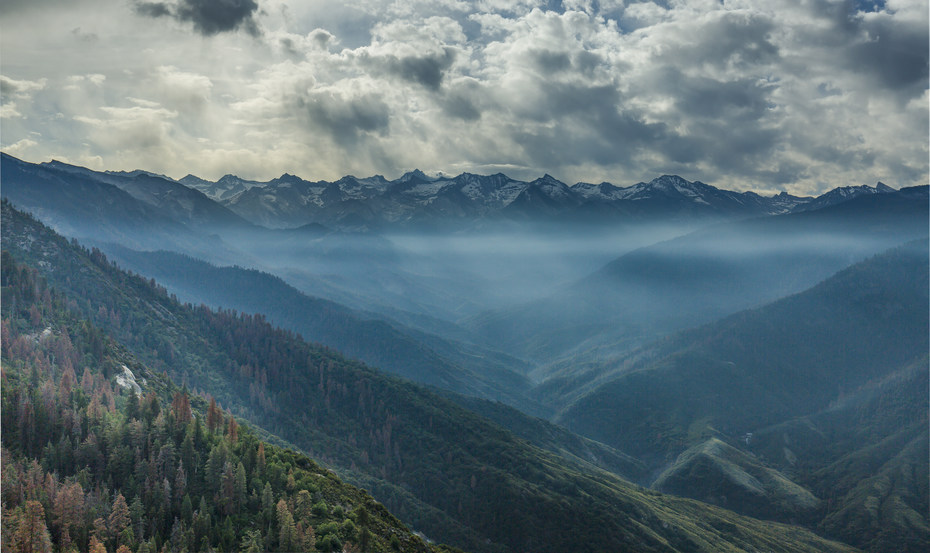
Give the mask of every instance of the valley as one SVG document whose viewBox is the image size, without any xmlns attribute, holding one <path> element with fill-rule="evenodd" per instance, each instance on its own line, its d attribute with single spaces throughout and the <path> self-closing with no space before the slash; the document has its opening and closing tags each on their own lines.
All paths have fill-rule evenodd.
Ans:
<svg viewBox="0 0 930 553">
<path fill-rule="evenodd" d="M 99 329 L 113 349 L 90 364 L 139 366 L 165 402 L 183 387 L 202 418 L 211 398 L 269 446 L 296 449 L 362 492 L 346 491 L 345 512 L 373 500 L 426 540 L 415 547 L 452 547 L 467 551 L 743 551 L 920 551 L 929 542 L 927 444 L 928 297 L 927 188 L 842 187 L 814 198 L 734 192 L 668 175 L 630 186 L 565 184 L 549 176 L 525 182 L 499 174 L 431 177 L 417 170 L 392 181 L 380 176 L 311 182 L 289 174 L 265 183 L 228 176 L 214 182 L 190 176 L 177 180 L 147 172 L 100 172 L 60 163 L 33 164 L 2 154 L 4 265 L 27 268 L 55 291 L 56 308 L 38 306 L 39 320 L 59 336 L 78 324 Z M 4 327 L 19 331 L 4 342 L 41 330 L 29 317 L 32 299 L 4 281 Z M 56 360 L 46 369 L 5 348 L 4 373 L 17 382 L 42 369 L 55 387 L 64 369 Z M 390 546 L 390 523 L 371 527 L 372 551 Z M 261 530 L 266 547 L 279 547 L 278 523 L 270 519 Z M 118 404 L 126 402 L 110 368 L 103 370 Z M 36 450 L 6 443 L 26 460 Z M 357 543 L 357 530 L 338 537 Z"/>
</svg>

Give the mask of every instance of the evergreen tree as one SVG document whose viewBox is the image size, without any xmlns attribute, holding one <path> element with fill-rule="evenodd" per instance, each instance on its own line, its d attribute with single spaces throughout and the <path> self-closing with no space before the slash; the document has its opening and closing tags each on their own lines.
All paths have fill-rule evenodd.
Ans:
<svg viewBox="0 0 930 553">
<path fill-rule="evenodd" d="M 263 488 L 261 499 L 262 505 L 262 509 L 266 522 L 271 522 L 275 516 L 274 511 L 275 507 L 274 502 L 274 497 L 270 482 L 266 481 Z"/>
<path fill-rule="evenodd" d="M 51 540 L 45 521 L 45 513 L 41 503 L 37 501 L 27 501 L 13 525 L 16 529 L 12 537 L 13 550 L 23 553 L 51 553 L 52 549 Z"/>
<path fill-rule="evenodd" d="M 119 492 L 113 502 L 112 508 L 108 520 L 108 530 L 115 540 L 118 540 L 121 535 L 129 526 L 131 521 L 129 508 L 123 495 Z"/>
<path fill-rule="evenodd" d="M 276 509 L 279 532 L 279 549 L 282 551 L 295 551 L 299 544 L 298 542 L 296 529 L 292 514 L 285 501 L 282 499 L 278 501 Z"/>
<path fill-rule="evenodd" d="M 240 543 L 240 553 L 263 553 L 264 549 L 264 543 L 260 530 L 248 530 Z"/>
<path fill-rule="evenodd" d="M 66 532 L 70 537 L 70 528 L 82 523 L 83 515 L 84 494 L 81 485 L 77 481 L 62 487 L 55 496 L 54 512 L 55 518 L 54 522 L 63 536 Z"/>
<path fill-rule="evenodd" d="M 95 536 L 91 536 L 88 549 L 88 553 L 108 553 L 104 544 Z"/>
</svg>

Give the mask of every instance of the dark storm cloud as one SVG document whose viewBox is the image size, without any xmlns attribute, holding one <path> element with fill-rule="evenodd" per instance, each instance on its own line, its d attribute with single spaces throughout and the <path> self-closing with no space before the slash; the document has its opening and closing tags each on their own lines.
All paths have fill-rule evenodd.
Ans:
<svg viewBox="0 0 930 553">
<path fill-rule="evenodd" d="M 589 85 L 582 79 L 565 82 L 553 81 L 539 84 L 532 101 L 515 108 L 520 119 L 540 123 L 513 127 L 512 136 L 532 162 L 546 168 L 585 162 L 608 165 L 628 164 L 641 155 L 656 156 L 673 166 L 686 168 L 688 164 L 708 163 L 723 171 L 753 175 L 759 172 L 762 163 L 783 141 L 782 133 L 762 123 L 772 105 L 771 96 L 774 87 L 758 79 L 746 78 L 719 81 L 708 77 L 686 75 L 678 68 L 669 66 L 653 70 L 648 79 L 641 80 L 642 92 L 672 99 L 674 116 L 667 121 L 655 122 L 632 106 L 615 84 Z M 680 130 L 675 122 L 679 119 L 688 121 L 687 130 Z M 552 67 L 562 67 L 562 63 L 554 63 Z"/>
<path fill-rule="evenodd" d="M 591 76 L 597 67 L 604 63 L 602 57 L 595 53 L 584 50 L 576 53 L 573 59 L 573 66 L 582 74 L 586 76 Z"/>
<path fill-rule="evenodd" d="M 884 2 L 830 2 L 820 0 L 811 3 L 812 16 L 830 22 L 833 32 L 804 37 L 807 43 L 836 47 L 842 53 L 846 68 L 854 72 L 874 75 L 877 79 L 876 84 L 887 90 L 912 97 L 921 95 L 928 79 L 928 53 L 927 46 L 930 34 L 926 25 L 916 20 L 913 24 L 905 24 L 887 14 L 861 14 L 857 10 L 873 11 L 884 6 Z"/>
<path fill-rule="evenodd" d="M 136 11 L 141 15 L 152 17 L 172 16 L 174 12 L 170 9 L 168 4 L 157 2 L 138 2 L 135 7 Z"/>
<path fill-rule="evenodd" d="M 924 27 L 903 28 L 895 25 L 887 18 L 877 18 L 872 21 L 866 21 L 862 23 L 863 30 L 867 33 L 868 40 L 858 41 L 850 51 L 848 58 L 853 69 L 868 70 L 879 77 L 887 89 L 912 89 L 918 93 L 925 87 L 928 77 L 928 30 Z"/>
<path fill-rule="evenodd" d="M 12 95 L 20 91 L 20 87 L 17 86 L 16 82 L 9 79 L 0 77 L 0 96 L 7 97 Z"/>
<path fill-rule="evenodd" d="M 140 1 L 136 3 L 135 9 L 139 14 L 150 17 L 170 17 L 179 21 L 191 23 L 196 31 L 206 36 L 211 36 L 223 32 L 227 32 L 241 29 L 254 36 L 259 35 L 259 29 L 254 17 L 258 9 L 258 5 L 255 0 L 180 0 L 176 3 Z"/>
<path fill-rule="evenodd" d="M 527 110 L 522 116 L 545 124 L 517 127 L 513 134 L 515 140 L 535 163 L 545 166 L 576 163 L 582 161 L 610 164 L 627 162 L 638 149 L 666 140 L 667 126 L 661 123 L 647 123 L 633 110 L 621 111 L 622 102 L 618 90 L 611 85 L 587 86 L 581 83 L 567 83 L 553 82 L 545 87 L 542 97 L 532 106 L 526 106 Z"/>
<path fill-rule="evenodd" d="M 571 59 L 567 53 L 563 52 L 555 52 L 548 50 L 538 50 L 530 54 L 536 66 L 541 72 L 548 73 L 554 73 L 563 71 L 571 67 Z"/>
<path fill-rule="evenodd" d="M 456 56 L 455 50 L 451 48 L 443 48 L 441 52 L 436 52 L 420 56 L 399 56 L 394 54 L 373 56 L 365 55 L 360 61 L 374 73 L 385 73 L 422 86 L 433 91 L 439 90 L 442 83 L 445 71 L 452 65 Z"/>
<path fill-rule="evenodd" d="M 555 51 L 547 49 L 535 49 L 528 53 L 528 57 L 533 67 L 543 75 L 553 75 L 565 72 L 572 72 L 585 77 L 591 77 L 598 66 L 602 64 L 604 60 L 596 53 L 584 50 L 573 52 Z"/>
<path fill-rule="evenodd" d="M 732 78 L 722 81 L 703 76 L 686 75 L 678 68 L 667 67 L 656 71 L 648 83 L 648 90 L 672 99 L 676 118 L 687 121 L 687 134 L 683 136 L 664 136 L 654 146 L 671 161 L 688 163 L 702 161 L 711 163 L 723 171 L 754 175 L 764 160 L 770 157 L 785 138 L 781 132 L 766 124 L 766 119 L 773 106 L 772 95 L 776 89 L 774 85 L 752 78 Z"/>
<path fill-rule="evenodd" d="M 299 51 L 295 44 L 294 40 L 289 37 L 286 37 L 279 40 L 279 43 L 284 51 L 294 58 L 298 58 L 302 56 L 303 52 Z"/>
<path fill-rule="evenodd" d="M 784 139 L 779 130 L 752 125 L 734 125 L 712 120 L 699 125 L 690 135 L 694 146 L 699 149 L 699 159 L 710 162 L 721 171 L 736 172 L 746 175 L 756 174 L 762 162 L 767 160 Z"/>
<path fill-rule="evenodd" d="M 439 102 L 445 114 L 464 121 L 475 121 L 481 118 L 482 114 L 473 99 L 463 92 L 458 91 L 449 94 Z"/>
<path fill-rule="evenodd" d="M 330 92 L 313 92 L 295 98 L 293 102 L 296 109 L 305 115 L 310 126 L 321 128 L 332 137 L 334 141 L 343 146 L 354 146 L 364 135 L 385 133 L 389 125 L 390 109 L 381 96 L 376 94 L 367 94 L 355 97 L 348 97 Z"/>
<path fill-rule="evenodd" d="M 731 122 L 751 123 L 763 117 L 771 106 L 771 95 L 775 87 L 756 78 L 731 78 L 727 80 L 719 80 L 703 76 L 685 75 L 680 68 L 667 66 L 654 71 L 647 83 L 650 91 L 672 97 L 679 114 L 700 119 L 711 119 L 725 117 Z"/>
</svg>

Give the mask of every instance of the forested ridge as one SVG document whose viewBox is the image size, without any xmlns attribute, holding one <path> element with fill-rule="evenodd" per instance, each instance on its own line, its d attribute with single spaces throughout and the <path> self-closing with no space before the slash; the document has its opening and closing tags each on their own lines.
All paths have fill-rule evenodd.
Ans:
<svg viewBox="0 0 930 553">
<path fill-rule="evenodd" d="M 2 263 L 3 390 L 2 395 L 3 552 L 85 551 L 100 552 L 217 551 L 427 551 L 432 548 L 412 533 L 367 494 L 346 484 L 305 456 L 262 442 L 247 426 L 206 398 L 195 396 L 135 361 L 131 355 L 102 331 L 68 311 L 68 302 L 32 270 L 19 265 L 4 251 Z M 111 381 L 127 372 L 138 376 L 147 390 L 138 396 L 129 380 L 114 387 Z"/>
</svg>

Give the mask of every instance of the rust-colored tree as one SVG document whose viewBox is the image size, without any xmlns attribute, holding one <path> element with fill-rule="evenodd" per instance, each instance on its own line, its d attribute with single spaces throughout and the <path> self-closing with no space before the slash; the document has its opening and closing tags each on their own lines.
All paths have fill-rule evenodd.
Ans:
<svg viewBox="0 0 930 553">
<path fill-rule="evenodd" d="M 187 425 L 192 419 L 192 412 L 189 395 L 188 395 L 186 391 L 175 393 L 172 403 L 171 411 L 174 416 L 176 424 L 179 426 Z"/>
<path fill-rule="evenodd" d="M 286 502 L 282 499 L 278 501 L 276 508 L 279 531 L 279 549 L 282 551 L 294 551 L 300 546 L 298 539 L 296 527 L 291 513 Z"/>
<path fill-rule="evenodd" d="M 51 553 L 52 549 L 51 539 L 45 521 L 44 507 L 37 501 L 26 501 L 22 510 L 14 522 L 16 529 L 12 537 L 12 550 L 22 553 Z"/>
<path fill-rule="evenodd" d="M 81 525 L 83 521 L 84 503 L 84 495 L 81 483 L 76 482 L 63 486 L 59 491 L 55 497 L 53 512 L 54 516 L 54 523 L 62 537 L 60 541 L 62 542 L 63 549 L 67 549 L 66 541 L 70 541 L 70 530 L 75 526 Z"/>
<path fill-rule="evenodd" d="M 211 432 L 213 432 L 223 424 L 223 416 L 222 412 L 218 407 L 214 398 L 211 397 L 207 412 L 206 421 L 207 429 Z"/>
<path fill-rule="evenodd" d="M 95 536 L 91 536 L 88 549 L 88 553 L 108 553 L 104 544 Z"/>
<path fill-rule="evenodd" d="M 228 439 L 229 439 L 230 443 L 235 444 L 238 440 L 238 425 L 234 418 L 231 412 L 228 416 L 228 422 L 226 434 Z"/>
<path fill-rule="evenodd" d="M 131 519 L 128 505 L 123 495 L 119 493 L 114 500 L 107 524 L 110 534 L 114 540 L 118 540 L 123 531 L 129 526 Z"/>
</svg>

